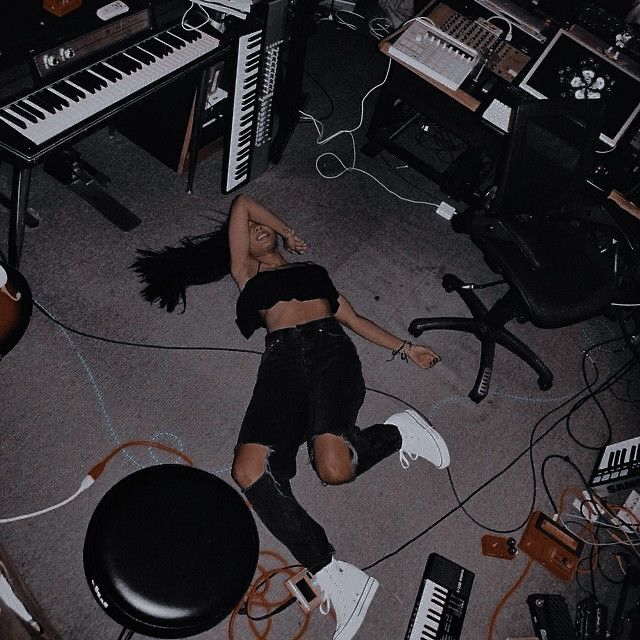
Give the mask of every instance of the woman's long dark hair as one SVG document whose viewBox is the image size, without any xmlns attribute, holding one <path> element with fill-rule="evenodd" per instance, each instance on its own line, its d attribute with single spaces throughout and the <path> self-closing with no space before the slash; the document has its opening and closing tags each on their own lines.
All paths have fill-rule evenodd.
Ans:
<svg viewBox="0 0 640 640">
<path fill-rule="evenodd" d="M 138 256 L 130 268 L 137 272 L 141 282 L 145 285 L 141 292 L 142 296 L 152 304 L 156 302 L 168 312 L 172 312 L 181 300 L 183 306 L 182 313 L 186 308 L 186 290 L 188 286 L 205 284 L 218 281 L 230 273 L 230 253 L 228 241 L 228 219 L 215 231 L 207 234 L 182 238 L 178 247 L 165 246 L 162 250 L 138 250 Z"/>
</svg>

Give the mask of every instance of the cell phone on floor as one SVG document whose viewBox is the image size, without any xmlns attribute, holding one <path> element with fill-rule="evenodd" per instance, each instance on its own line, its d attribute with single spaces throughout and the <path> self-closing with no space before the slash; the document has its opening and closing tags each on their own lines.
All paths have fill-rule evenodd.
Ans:
<svg viewBox="0 0 640 640">
<path fill-rule="evenodd" d="M 313 578 L 306 568 L 299 572 L 299 573 L 285 581 L 285 586 L 296 600 L 304 612 L 308 613 L 321 604 L 323 600 L 322 594 L 317 591 L 317 587 L 313 583 Z"/>
</svg>

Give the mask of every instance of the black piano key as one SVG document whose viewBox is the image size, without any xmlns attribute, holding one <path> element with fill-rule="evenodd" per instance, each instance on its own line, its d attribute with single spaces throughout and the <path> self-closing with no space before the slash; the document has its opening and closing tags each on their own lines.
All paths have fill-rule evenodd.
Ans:
<svg viewBox="0 0 640 640">
<path fill-rule="evenodd" d="M 621 451 L 619 450 L 618 449 L 615 453 L 614 460 L 614 467 L 617 467 L 619 464 Z"/>
<path fill-rule="evenodd" d="M 129 73 L 137 71 L 140 65 L 137 61 L 121 53 L 114 56 L 117 60 L 119 64 L 126 69 Z"/>
<path fill-rule="evenodd" d="M 155 62 L 156 58 L 152 55 L 146 51 L 141 48 L 136 46 L 131 48 L 127 49 L 127 54 L 135 58 L 144 65 L 148 66 L 154 62 Z"/>
<path fill-rule="evenodd" d="M 50 101 L 53 107 L 57 110 L 63 110 L 61 109 L 69 106 L 69 102 L 63 98 L 59 95 L 52 91 L 47 88 L 43 88 L 38 94 L 41 95 L 46 99 Z"/>
<path fill-rule="evenodd" d="M 23 129 L 27 129 L 27 124 L 21 119 L 12 114 L 6 109 L 0 110 L 0 115 L 7 120 L 18 126 Z"/>
<path fill-rule="evenodd" d="M 41 120 L 44 120 L 46 116 L 41 110 L 30 104 L 24 100 L 20 100 L 17 104 L 21 106 L 24 109 L 28 111 L 37 118 Z"/>
<path fill-rule="evenodd" d="M 168 45 L 167 43 L 162 41 L 158 36 L 154 36 L 151 40 L 154 46 L 159 48 L 165 55 L 170 56 L 173 52 L 173 48 Z"/>
<path fill-rule="evenodd" d="M 107 60 L 108 63 L 119 71 L 126 75 L 130 75 L 134 70 L 133 61 L 129 58 L 120 53 L 113 56 Z"/>
<path fill-rule="evenodd" d="M 165 32 L 161 34 L 158 34 L 157 38 L 160 39 L 167 44 L 175 49 L 180 49 L 185 46 L 185 42 L 181 40 L 177 37 L 169 32 Z"/>
<path fill-rule="evenodd" d="M 86 94 L 79 89 L 75 87 L 68 82 L 64 81 L 59 82 L 54 84 L 53 87 L 57 91 L 63 94 L 75 102 L 79 102 L 80 99 L 86 97 Z"/>
<path fill-rule="evenodd" d="M 185 29 L 180 25 L 179 25 L 169 30 L 177 35 L 187 42 L 192 43 L 199 39 L 200 35 L 198 31 Z"/>
<path fill-rule="evenodd" d="M 116 82 L 122 78 L 122 74 L 118 72 L 104 64 L 105 63 L 100 62 L 89 68 L 96 73 L 98 73 L 103 77 L 112 82 Z"/>
<path fill-rule="evenodd" d="M 155 55 L 159 57 L 164 57 L 172 53 L 172 49 L 162 41 L 154 37 L 144 41 L 141 45 L 144 49 L 149 51 Z"/>
<path fill-rule="evenodd" d="M 84 71 L 89 79 L 90 77 L 93 83 L 94 82 L 97 89 L 99 90 L 105 88 L 109 87 L 109 82 L 105 79 L 94 73 L 88 70 Z"/>
<path fill-rule="evenodd" d="M 621 452 L 620 464 L 624 464 L 626 461 L 627 448 L 626 447 L 622 449 Z"/>
<path fill-rule="evenodd" d="M 80 87 L 87 92 L 92 94 L 96 92 L 97 88 L 95 84 L 91 79 L 92 78 L 87 78 L 86 72 L 79 72 L 70 76 L 69 80 Z"/>
<path fill-rule="evenodd" d="M 615 452 L 613 451 L 612 450 L 609 454 L 608 461 L 606 467 L 607 468 L 611 468 L 613 465 L 614 458 L 615 456 Z"/>
<path fill-rule="evenodd" d="M 35 124 L 38 122 L 38 118 L 37 118 L 28 111 L 24 109 L 17 104 L 9 106 L 9 110 L 20 117 L 26 120 Z"/>
<path fill-rule="evenodd" d="M 40 91 L 30 95 L 28 99 L 32 102 L 37 106 L 43 109 L 51 114 L 55 114 L 57 110 L 44 96 L 40 95 Z"/>
</svg>

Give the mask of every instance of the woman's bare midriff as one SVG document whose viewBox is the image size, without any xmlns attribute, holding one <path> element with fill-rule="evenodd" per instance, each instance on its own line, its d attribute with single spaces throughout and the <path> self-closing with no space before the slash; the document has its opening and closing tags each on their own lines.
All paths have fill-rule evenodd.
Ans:
<svg viewBox="0 0 640 640">
<path fill-rule="evenodd" d="M 290 301 L 280 301 L 268 310 L 260 311 L 266 327 L 269 332 L 280 329 L 293 327 L 316 320 L 333 316 L 329 302 L 325 299 L 314 299 L 307 301 L 292 300 Z"/>
</svg>

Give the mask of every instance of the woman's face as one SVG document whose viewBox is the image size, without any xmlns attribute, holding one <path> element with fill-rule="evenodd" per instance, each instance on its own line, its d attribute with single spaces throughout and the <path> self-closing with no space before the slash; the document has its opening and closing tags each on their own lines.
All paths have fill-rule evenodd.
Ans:
<svg viewBox="0 0 640 640">
<path fill-rule="evenodd" d="M 267 226 L 255 223 L 251 221 L 249 223 L 249 250 L 251 255 L 255 258 L 260 258 L 260 257 L 273 252 L 277 245 L 277 236 L 273 229 Z"/>
</svg>

